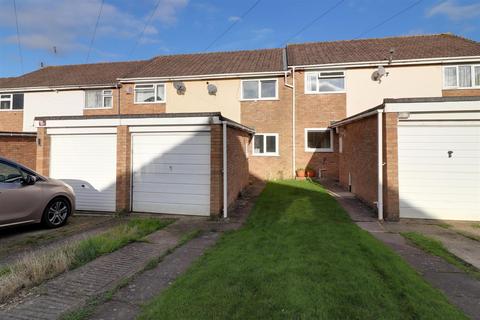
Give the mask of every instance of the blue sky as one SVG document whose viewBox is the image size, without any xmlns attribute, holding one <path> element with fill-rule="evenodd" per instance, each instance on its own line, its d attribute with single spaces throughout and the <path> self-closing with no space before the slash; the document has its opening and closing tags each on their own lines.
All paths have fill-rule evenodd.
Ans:
<svg viewBox="0 0 480 320">
<path fill-rule="evenodd" d="M 294 34 L 329 8 L 337 4 L 339 0 L 261 0 L 246 17 L 239 17 L 257 1 L 253 0 L 105 0 L 88 62 L 117 61 L 144 59 L 158 55 L 197 52 L 203 52 L 209 44 L 232 24 L 236 22 L 233 28 L 214 44 L 208 51 L 217 51 L 280 47 Z M 15 76 L 38 69 L 41 61 L 46 65 L 86 63 L 93 32 L 102 0 L 16 0 L 20 43 L 22 55 L 19 54 L 13 0 L 0 0 L 0 77 Z M 364 38 L 402 35 L 450 32 L 480 41 L 480 2 L 473 0 L 423 0 L 408 11 L 363 36 Z M 289 42 L 324 41 L 352 39 L 418 0 L 344 0 L 334 9 Z M 145 29 L 147 22 L 157 4 L 157 9 Z M 145 27 L 144 36 L 140 37 Z"/>
</svg>

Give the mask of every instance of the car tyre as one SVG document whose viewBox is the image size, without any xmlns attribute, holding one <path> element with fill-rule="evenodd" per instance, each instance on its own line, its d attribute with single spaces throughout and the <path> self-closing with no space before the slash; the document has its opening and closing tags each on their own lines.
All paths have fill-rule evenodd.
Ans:
<svg viewBox="0 0 480 320">
<path fill-rule="evenodd" d="M 49 202 L 44 211 L 42 218 L 42 222 L 46 227 L 51 228 L 57 228 L 62 226 L 66 224 L 67 220 L 71 213 L 71 207 L 70 203 L 67 199 L 63 198 L 55 198 Z"/>
</svg>

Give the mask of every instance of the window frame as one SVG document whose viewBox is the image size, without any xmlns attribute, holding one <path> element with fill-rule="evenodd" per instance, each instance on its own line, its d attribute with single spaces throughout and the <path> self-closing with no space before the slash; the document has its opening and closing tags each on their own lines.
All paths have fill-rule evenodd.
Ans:
<svg viewBox="0 0 480 320">
<path fill-rule="evenodd" d="M 305 71 L 304 76 L 304 93 L 307 94 L 327 94 L 346 93 L 347 87 L 347 79 L 345 70 L 314 70 L 310 71 Z M 344 86 L 343 90 L 333 91 L 318 91 L 320 75 L 323 72 L 343 72 Z M 312 91 L 308 89 L 307 83 L 308 75 L 315 73 L 316 75 L 317 87 L 317 91 Z M 320 78 L 337 78 L 341 76 L 339 76 L 324 76 Z"/>
<path fill-rule="evenodd" d="M 278 93 L 278 79 L 276 78 L 260 78 L 256 79 L 243 79 L 241 80 L 240 93 L 240 100 L 243 101 L 262 101 L 275 100 L 279 100 Z M 249 81 L 257 81 L 258 83 L 258 89 L 259 97 L 257 98 L 244 98 L 244 89 L 243 91 L 244 86 L 244 82 L 248 82 Z M 274 97 L 270 97 L 262 98 L 261 95 L 262 92 L 261 87 L 261 82 L 263 81 L 275 81 L 275 95 Z"/>
<path fill-rule="evenodd" d="M 279 134 L 277 133 L 255 133 L 252 139 L 252 156 L 266 157 L 271 156 L 279 156 Z M 255 150 L 255 136 L 258 136 L 256 135 L 261 135 L 264 137 L 263 142 L 264 152 L 262 153 L 256 153 Z M 275 152 L 267 152 L 266 149 L 266 141 L 268 140 L 265 138 L 269 136 L 274 136 L 275 138 Z"/>
<path fill-rule="evenodd" d="M 114 102 L 113 95 L 113 89 L 95 89 L 91 90 L 84 90 L 85 94 L 84 99 L 84 109 L 89 110 L 108 109 L 112 109 L 113 107 Z M 98 107 L 87 107 L 87 92 L 91 92 L 93 91 L 101 91 L 102 93 L 102 106 Z M 109 107 L 105 107 L 105 98 L 107 97 L 111 97 L 112 99 L 112 105 Z M 109 91 L 112 93 L 108 94 L 105 94 L 105 91 Z"/>
<path fill-rule="evenodd" d="M 305 152 L 315 153 L 316 152 L 334 152 L 334 147 L 333 130 L 329 128 L 305 128 L 304 130 L 304 134 Z M 312 148 L 308 147 L 308 133 L 311 132 L 328 132 L 326 131 L 330 132 L 330 148 Z"/>
<path fill-rule="evenodd" d="M 12 111 L 13 109 L 13 94 L 11 93 L 0 93 L 0 102 L 8 101 L 9 103 L 9 108 L 7 109 L 0 109 L 0 111 Z M 4 96 L 7 95 L 11 97 L 9 99 L 3 98 L 1 97 Z"/>
<path fill-rule="evenodd" d="M 139 83 L 134 85 L 134 104 L 153 104 L 166 103 L 167 97 L 166 83 L 161 82 L 159 83 Z M 136 99 L 137 91 L 137 86 L 147 86 L 145 85 L 153 86 L 154 92 L 154 101 L 148 102 L 137 102 Z M 157 100 L 158 94 L 158 86 L 163 86 L 164 95 L 164 99 L 162 100 Z"/>
<path fill-rule="evenodd" d="M 476 89 L 480 88 L 480 84 L 478 85 L 475 84 L 475 69 L 476 67 L 480 68 L 480 64 L 456 64 L 454 65 L 443 65 L 442 70 L 442 88 L 445 89 L 456 89 L 460 90 L 471 89 Z M 459 67 L 461 67 L 462 66 L 468 66 L 470 67 L 471 75 L 471 82 L 472 86 L 468 87 L 462 87 L 460 86 L 459 71 Z M 453 68 L 451 67 L 455 67 L 456 71 L 456 86 L 447 86 L 446 84 L 445 69 L 448 68 Z"/>
</svg>

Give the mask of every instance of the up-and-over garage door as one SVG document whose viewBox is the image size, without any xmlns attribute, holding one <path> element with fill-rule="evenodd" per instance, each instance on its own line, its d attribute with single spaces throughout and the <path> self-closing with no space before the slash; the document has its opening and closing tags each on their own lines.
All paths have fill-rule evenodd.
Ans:
<svg viewBox="0 0 480 320">
<path fill-rule="evenodd" d="M 480 126 L 463 122 L 452 123 L 448 124 L 439 122 L 416 125 L 400 122 L 398 129 L 398 144 L 400 217 L 409 218 L 466 220 L 480 220 Z"/>
<path fill-rule="evenodd" d="M 210 153 L 211 149 L 210 132 L 157 132 L 153 133 L 132 133 L 132 210 L 138 212 L 146 212 L 178 214 L 202 215 L 206 216 L 210 215 Z"/>
<path fill-rule="evenodd" d="M 61 135 L 51 135 L 50 156 L 50 176 L 63 181 L 70 185 L 74 189 L 76 196 L 76 208 L 80 210 L 103 211 L 115 211 L 116 207 L 116 134 L 63 134 Z"/>
</svg>

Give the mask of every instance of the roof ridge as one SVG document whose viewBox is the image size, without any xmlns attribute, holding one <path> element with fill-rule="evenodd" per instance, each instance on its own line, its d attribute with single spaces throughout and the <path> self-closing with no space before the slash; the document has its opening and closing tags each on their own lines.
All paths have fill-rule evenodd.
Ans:
<svg viewBox="0 0 480 320">
<path fill-rule="evenodd" d="M 450 33 L 434 33 L 433 34 L 429 34 L 407 35 L 392 36 L 382 37 L 365 38 L 355 39 L 334 40 L 330 41 L 312 41 L 299 43 L 295 43 L 287 44 L 287 47 L 290 46 L 304 45 L 322 43 L 330 43 L 353 42 L 360 41 L 383 40 L 394 39 L 409 38 L 430 37 L 449 36 L 456 37 L 471 41 L 476 42 L 470 39 L 466 38 Z"/>
<path fill-rule="evenodd" d="M 70 67 L 79 66 L 89 66 L 93 65 L 110 64 L 116 64 L 131 63 L 144 62 L 148 62 L 153 59 L 146 59 L 144 60 L 139 60 L 119 61 L 102 62 L 88 63 L 78 63 L 74 64 L 54 65 L 46 66 L 44 67 L 31 72 L 33 72 L 50 68 Z"/>
<path fill-rule="evenodd" d="M 239 50 L 215 51 L 211 52 L 199 52 L 187 53 L 173 54 L 169 54 L 154 56 L 151 60 L 164 57 L 174 57 L 202 55 L 224 54 L 227 53 L 239 53 L 254 52 L 258 52 L 276 50 L 281 50 L 284 48 L 278 47 L 274 48 L 263 48 L 259 49 Z"/>
</svg>

